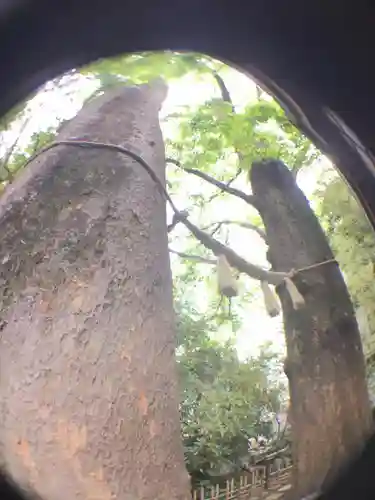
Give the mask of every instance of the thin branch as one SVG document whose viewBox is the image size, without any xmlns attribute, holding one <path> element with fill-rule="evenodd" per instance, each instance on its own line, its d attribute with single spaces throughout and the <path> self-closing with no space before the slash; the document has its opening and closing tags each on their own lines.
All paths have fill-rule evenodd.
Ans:
<svg viewBox="0 0 375 500">
<path fill-rule="evenodd" d="M 184 211 L 177 211 L 179 212 L 174 211 L 172 221 L 167 227 L 167 232 L 169 233 L 176 227 L 179 222 L 181 222 L 181 219 L 184 218 L 188 217 L 188 211 L 186 210 L 182 210 Z"/>
<path fill-rule="evenodd" d="M 256 91 L 257 101 L 260 101 L 262 96 L 263 90 L 260 86 L 256 85 Z"/>
<path fill-rule="evenodd" d="M 1 163 L 1 165 L 8 174 L 10 181 L 13 177 L 13 173 L 9 170 L 9 162 L 15 150 L 24 131 L 29 123 L 31 118 L 29 117 L 25 119 L 15 140 L 13 143 L 6 152 L 6 153 Z"/>
<path fill-rule="evenodd" d="M 206 319 L 209 321 L 211 321 L 217 318 L 218 319 L 220 319 L 216 317 L 219 315 L 219 311 L 222 306 L 224 300 L 224 296 L 222 295 L 220 295 L 219 301 L 215 310 L 213 314 L 212 314 Z"/>
<path fill-rule="evenodd" d="M 235 225 L 248 229 L 255 231 L 266 243 L 267 239 L 265 231 L 253 224 L 245 222 L 230 220 L 222 220 L 224 221 L 219 221 L 211 224 L 206 228 L 213 226 L 213 225 L 217 226 L 216 231 L 220 226 L 225 225 Z"/>
<path fill-rule="evenodd" d="M 226 86 L 224 81 L 220 75 L 216 72 L 215 73 L 214 71 L 213 76 L 217 83 L 220 89 L 223 101 L 228 103 L 231 105 L 232 109 L 232 113 L 235 114 L 236 112 L 235 107 L 231 98 L 230 93 L 227 87 Z M 243 154 L 238 148 L 234 148 L 236 153 L 238 157 L 239 163 L 240 164 L 242 163 L 244 159 L 244 155 Z"/>
<path fill-rule="evenodd" d="M 212 237 L 218 232 L 221 227 L 222 226 L 218 224 L 210 233 L 210 234 Z"/>
<path fill-rule="evenodd" d="M 174 254 L 182 258 L 199 262 L 199 263 L 203 263 L 212 265 L 216 265 L 216 260 L 206 258 L 195 255 L 189 254 L 182 252 L 177 251 L 170 248 L 169 247 L 169 252 Z"/>
<path fill-rule="evenodd" d="M 232 112 L 235 113 L 235 108 L 228 89 L 226 86 L 224 81 L 217 71 L 213 71 L 213 76 L 217 83 L 219 87 L 221 94 L 222 100 L 227 103 L 231 105 L 232 109 Z"/>
<path fill-rule="evenodd" d="M 248 262 L 231 249 L 213 238 L 208 234 L 197 227 L 186 218 L 181 220 L 181 221 L 190 231 L 205 247 L 210 249 L 216 256 L 221 254 L 225 255 L 230 265 L 235 268 L 240 272 L 247 274 L 251 278 L 261 281 L 266 281 L 271 284 L 276 286 L 283 282 L 285 278 L 289 276 L 288 273 L 282 272 L 269 271 Z"/>
<path fill-rule="evenodd" d="M 257 209 L 257 203 L 254 196 L 249 195 L 238 189 L 229 186 L 223 182 L 219 181 L 207 174 L 196 169 L 185 167 L 177 160 L 172 158 L 166 158 L 166 163 L 172 163 L 186 172 L 195 175 L 199 177 L 222 190 L 227 193 L 235 196 L 243 200 Z"/>
<path fill-rule="evenodd" d="M 231 187 L 229 186 L 239 177 L 242 172 L 242 169 L 240 168 L 239 167 L 236 173 L 226 184 L 227 187 Z"/>
<path fill-rule="evenodd" d="M 233 182 L 237 179 L 242 172 L 242 169 L 240 168 L 239 167 L 236 173 L 230 180 L 226 182 L 226 187 L 230 187 Z M 210 197 L 209 197 L 207 202 L 209 203 L 211 202 L 218 197 L 224 193 L 221 191 L 220 191 L 215 193 Z"/>
</svg>

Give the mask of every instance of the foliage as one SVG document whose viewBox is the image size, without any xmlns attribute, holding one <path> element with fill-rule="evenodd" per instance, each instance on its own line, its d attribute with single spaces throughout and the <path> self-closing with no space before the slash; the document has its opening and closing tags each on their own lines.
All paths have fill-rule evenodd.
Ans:
<svg viewBox="0 0 375 500">
<path fill-rule="evenodd" d="M 374 348 L 375 332 L 375 290 L 374 286 L 375 266 L 375 240 L 373 230 L 363 210 L 344 181 L 332 167 L 327 166 L 319 182 L 315 195 L 318 214 L 325 229 L 331 245 L 339 262 L 350 291 L 355 308 L 360 313 L 359 320 L 365 317 L 366 321 L 359 321 L 363 340 L 365 353 L 369 362 L 369 374 L 373 380 L 374 370 L 373 356 L 375 352 Z"/>
<path fill-rule="evenodd" d="M 278 358 L 269 348 L 265 348 L 260 355 L 241 362 L 232 342 L 220 343 L 210 336 L 210 326 L 205 319 L 182 308 L 179 314 L 178 333 L 179 331 L 178 362 L 182 399 L 180 407 L 183 439 L 188 470 L 193 476 L 198 475 L 218 474 L 228 468 L 235 469 L 247 455 L 248 438 L 260 434 L 270 438 L 273 434 L 272 422 L 280 408 L 281 399 L 285 394 L 285 387 L 280 381 L 281 366 Z"/>
<path fill-rule="evenodd" d="M 291 168 L 300 167 L 309 162 L 319 154 L 309 141 L 291 124 L 278 104 L 267 95 L 263 93 L 258 100 L 247 104 L 242 112 L 233 111 L 232 104 L 214 96 L 196 109 L 185 107 L 179 111 L 171 113 L 167 119 L 177 120 L 179 135 L 175 141 L 166 141 L 173 153 L 183 153 L 183 165 L 207 170 L 233 150 L 240 151 L 244 158 L 243 165 L 248 167 L 252 160 L 265 157 L 278 157 L 284 160 Z M 135 54 L 102 60 L 79 70 L 84 74 L 95 75 L 100 81 L 103 88 L 114 85 L 120 85 L 125 82 L 140 83 L 147 82 L 157 77 L 161 77 L 169 81 L 191 74 L 198 78 L 214 81 L 215 75 L 221 71 L 228 71 L 228 67 L 221 62 L 199 54 L 168 52 Z"/>
<path fill-rule="evenodd" d="M 8 182 L 12 180 L 15 175 L 24 168 L 26 161 L 38 151 L 54 140 L 56 133 L 55 129 L 51 128 L 49 130 L 35 133 L 31 136 L 29 144 L 24 148 L 21 149 L 17 148 L 12 148 L 11 154 L 4 157 L 0 163 L 0 189 L 4 189 Z"/>
<path fill-rule="evenodd" d="M 317 198 L 321 200 L 318 209 L 321 221 L 324 225 L 331 244 L 339 260 L 350 288 L 356 308 L 362 305 L 369 307 L 374 303 L 374 296 L 375 292 L 373 287 L 375 256 L 375 241 L 372 228 L 362 209 L 340 176 L 334 174 L 331 169 L 326 169 L 331 178 L 328 182 L 321 181 L 316 194 Z"/>
<path fill-rule="evenodd" d="M 109 81 L 111 85 L 113 84 L 120 84 L 124 82 L 130 82 L 138 84 L 147 82 L 157 77 L 161 77 L 167 81 L 180 78 L 184 76 L 193 69 L 196 72 L 203 74 L 209 71 L 208 64 L 213 69 L 224 66 L 224 64 L 198 54 L 170 52 L 165 52 L 150 52 L 134 54 L 108 59 L 103 59 L 80 69 L 81 73 L 86 74 L 94 74 L 105 86 Z"/>
<path fill-rule="evenodd" d="M 1 131 L 7 129 L 11 123 L 13 123 L 25 109 L 27 105 L 27 102 L 21 102 L 15 106 L 5 115 L 0 119 L 0 129 Z"/>
<path fill-rule="evenodd" d="M 310 142 L 297 133 L 295 128 L 288 122 L 281 109 L 274 101 L 265 100 L 251 103 L 246 106 L 242 112 L 233 113 L 230 106 L 226 103 L 221 103 L 220 110 L 217 98 L 213 99 L 205 103 L 196 110 L 192 109 L 181 117 L 179 122 L 178 137 L 173 141 L 168 141 L 167 145 L 186 167 L 191 167 L 208 172 L 219 160 L 225 160 L 229 154 L 237 151 L 241 152 L 241 167 L 247 170 L 252 162 L 261 158 L 274 157 L 279 158 L 292 167 L 296 166 L 301 167 L 312 160 L 316 153 Z M 226 168 L 226 176 L 230 172 Z"/>
</svg>

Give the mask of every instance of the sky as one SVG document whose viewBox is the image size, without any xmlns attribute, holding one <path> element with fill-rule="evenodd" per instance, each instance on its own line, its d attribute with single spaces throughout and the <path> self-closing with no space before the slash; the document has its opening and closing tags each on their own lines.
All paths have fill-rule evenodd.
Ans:
<svg viewBox="0 0 375 500">
<path fill-rule="evenodd" d="M 31 134 L 57 124 L 63 119 L 72 118 L 80 108 L 83 102 L 96 88 L 96 83 L 91 79 L 84 77 L 77 77 L 76 81 L 66 87 L 50 85 L 44 92 L 38 94 L 30 103 L 29 120 L 18 141 L 20 149 L 27 145 Z M 240 358 L 245 358 L 250 355 L 256 355 L 263 342 L 271 341 L 276 350 L 283 353 L 284 347 L 281 318 L 269 318 L 264 309 L 259 290 L 256 299 L 241 307 L 243 318 L 243 325 L 236 337 L 236 346 Z M 175 125 L 164 120 L 167 115 L 185 105 L 194 106 L 215 95 L 219 96 L 218 89 L 214 81 L 200 80 L 188 75 L 184 78 L 170 82 L 168 95 L 160 114 L 164 137 L 173 137 L 176 132 Z M 234 250 L 253 263 L 263 266 L 267 265 L 265 258 L 265 246 L 261 239 L 254 233 L 239 228 L 231 230 L 230 245 Z M 256 99 L 256 85 L 246 76 L 235 70 L 230 70 L 223 74 L 235 105 L 239 109 L 251 100 Z M 215 205 L 219 213 L 207 215 L 212 218 L 240 220 L 244 207 L 243 201 L 232 199 L 229 203 L 227 198 L 221 205 Z M 301 175 L 299 179 L 300 186 L 309 198 L 316 184 L 317 170 Z M 183 182 L 187 192 L 199 191 L 203 188 L 207 189 L 207 184 L 194 176 L 190 176 Z M 21 124 L 15 124 L 12 130 L 6 134 L 4 144 L 12 144 L 19 135 Z M 184 208 L 190 202 L 182 191 L 174 200 L 177 206 Z M 205 307 L 204 290 L 198 291 L 200 307 Z M 172 269 L 178 269 L 178 257 L 171 255 Z M 248 186 L 242 181 L 237 187 L 247 190 Z M 224 337 L 232 332 L 227 330 L 220 332 Z M 207 275 L 212 274 L 212 266 L 211 269 L 206 269 Z M 244 247 L 244 237 L 247 243 Z M 173 249 L 179 246 L 174 244 Z"/>
</svg>

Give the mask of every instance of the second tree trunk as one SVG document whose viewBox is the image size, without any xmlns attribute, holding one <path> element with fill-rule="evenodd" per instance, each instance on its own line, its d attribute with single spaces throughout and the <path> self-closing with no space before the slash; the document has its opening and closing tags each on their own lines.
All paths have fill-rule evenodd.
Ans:
<svg viewBox="0 0 375 500">
<path fill-rule="evenodd" d="M 368 436 L 371 428 L 370 407 L 366 384 L 365 369 L 360 337 L 351 301 L 344 281 L 337 264 L 331 263 L 296 275 L 295 281 L 306 302 L 306 307 L 295 311 L 284 285 L 277 287 L 283 311 L 287 350 L 287 357 L 285 367 L 290 389 L 293 449 L 296 477 L 295 492 L 297 496 L 311 493 L 334 478 L 340 466 L 359 450 Z M 269 247 L 269 260 L 274 271 L 289 271 L 332 259 L 333 256 L 324 233 L 307 200 L 297 185 L 291 172 L 280 162 L 271 160 L 253 164 L 250 177 L 253 193 L 256 199 L 266 230 Z"/>
</svg>

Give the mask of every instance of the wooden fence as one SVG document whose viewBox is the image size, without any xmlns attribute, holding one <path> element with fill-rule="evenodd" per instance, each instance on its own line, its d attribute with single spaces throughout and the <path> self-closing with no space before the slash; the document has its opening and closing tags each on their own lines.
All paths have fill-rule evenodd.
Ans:
<svg viewBox="0 0 375 500">
<path fill-rule="evenodd" d="M 265 485 L 265 466 L 253 467 L 252 472 L 242 476 L 237 480 L 232 479 L 227 481 L 225 487 L 222 487 L 218 484 L 214 486 L 206 487 L 203 486 L 193 492 L 193 500 L 224 500 L 258 498 L 265 498 L 268 491 L 275 491 L 278 486 L 289 484 L 290 476 L 292 466 L 285 467 L 277 470 L 270 470 L 269 474 L 267 491 L 264 487 Z"/>
</svg>

